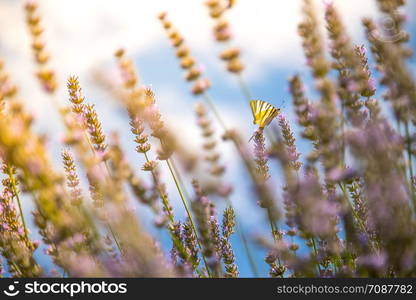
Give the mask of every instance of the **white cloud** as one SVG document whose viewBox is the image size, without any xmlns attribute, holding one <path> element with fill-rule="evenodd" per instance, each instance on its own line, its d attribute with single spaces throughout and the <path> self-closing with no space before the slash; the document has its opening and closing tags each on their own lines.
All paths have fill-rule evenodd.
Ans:
<svg viewBox="0 0 416 300">
<path fill-rule="evenodd" d="M 70 73 L 82 73 L 103 60 L 111 59 L 115 49 L 122 46 L 138 54 L 156 47 L 168 45 L 156 15 L 162 10 L 168 11 L 172 20 L 186 38 L 191 47 L 208 55 L 216 56 L 211 33 L 211 21 L 202 0 L 180 0 L 176 1 L 166 0 L 139 1 L 131 0 L 122 1 L 112 0 L 78 0 L 66 1 L 44 0 L 39 1 L 46 31 L 48 47 L 53 53 L 54 63 L 63 75 Z M 235 43 L 243 48 L 246 61 L 253 72 L 259 72 L 259 68 L 268 64 L 288 66 L 299 63 L 302 59 L 299 40 L 296 33 L 296 26 L 300 19 L 300 0 L 287 1 L 261 0 L 259 1 L 238 1 L 234 9 L 230 11 L 229 16 L 236 38 Z M 1 27 L 0 36 L 3 47 L 8 59 L 20 63 L 19 68 L 27 68 L 32 64 L 27 34 L 24 22 L 23 1 L 4 1 L 0 2 L 0 21 Z M 374 1 L 351 0 L 347 1 L 334 0 L 350 26 L 351 31 L 357 31 L 362 16 L 367 14 L 374 15 Z"/>
</svg>

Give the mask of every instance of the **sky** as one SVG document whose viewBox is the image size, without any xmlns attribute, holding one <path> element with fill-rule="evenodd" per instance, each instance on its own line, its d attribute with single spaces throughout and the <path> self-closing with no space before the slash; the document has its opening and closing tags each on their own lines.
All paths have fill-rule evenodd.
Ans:
<svg viewBox="0 0 416 300">
<path fill-rule="evenodd" d="M 217 57 L 220 49 L 212 36 L 212 23 L 203 0 L 70 0 L 39 0 L 47 47 L 51 55 L 51 65 L 57 73 L 59 89 L 56 97 L 60 103 L 67 104 L 66 79 L 71 75 L 78 75 L 88 102 L 95 104 L 105 131 L 117 130 L 121 136 L 124 148 L 131 163 L 139 168 L 141 161 L 135 153 L 128 127 L 127 116 L 111 97 L 95 80 L 97 73 L 109 78 L 118 78 L 114 56 L 114 51 L 122 46 L 134 60 L 142 83 L 152 86 L 157 96 L 157 102 L 164 118 L 174 129 L 191 149 L 200 149 L 201 142 L 193 111 L 195 102 L 200 101 L 189 93 L 190 86 L 185 82 L 174 53 L 156 16 L 162 11 L 166 11 L 176 28 L 181 32 L 196 58 L 213 84 L 210 93 L 226 121 L 227 125 L 241 129 L 248 139 L 254 129 L 251 120 L 251 114 L 235 78 L 226 72 L 222 63 Z M 308 84 L 310 80 L 297 31 L 297 25 L 301 18 L 301 0 L 237 0 L 235 7 L 227 14 L 233 34 L 232 45 L 241 48 L 246 71 L 242 74 L 254 97 L 282 107 L 283 113 L 295 124 L 291 107 L 287 81 L 288 77 L 296 73 L 302 74 Z M 23 9 L 24 1 L 14 0 L 0 0 L 0 56 L 5 62 L 12 79 L 19 86 L 21 97 L 36 117 L 36 131 L 48 134 L 48 147 L 59 170 L 59 154 L 62 149 L 62 127 L 49 97 L 44 94 L 33 75 L 35 71 Z M 238 163 L 231 145 L 223 145 L 221 151 L 228 168 L 226 178 L 236 186 L 232 200 L 245 229 L 252 235 L 266 230 L 262 213 L 256 213 L 254 200 L 245 195 L 252 193 Z M 360 44 L 364 42 L 364 34 L 360 20 L 365 16 L 378 18 L 375 0 L 334 0 L 355 43 Z M 237 256 L 242 276 L 249 276 L 250 272 L 243 258 Z M 262 261 L 264 253 L 258 248 L 256 259 L 262 266 L 262 275 L 267 274 L 266 266 Z M 416 11 L 416 1 L 410 0 L 406 11 Z M 178 203 L 173 203 L 180 217 L 185 217 Z M 239 239 L 233 238 L 238 252 L 242 253 Z M 175 195 L 173 183 L 167 182 L 170 194 Z M 300 140 L 298 146 L 302 150 L 307 149 L 308 145 Z M 29 214 L 31 206 L 28 202 L 24 213 Z M 408 16 L 414 29 L 414 14 Z M 323 7 L 325 1 L 316 1 L 319 7 Z M 307 91 L 312 92 L 310 83 Z M 148 222 L 143 213 L 144 223 Z"/>
</svg>

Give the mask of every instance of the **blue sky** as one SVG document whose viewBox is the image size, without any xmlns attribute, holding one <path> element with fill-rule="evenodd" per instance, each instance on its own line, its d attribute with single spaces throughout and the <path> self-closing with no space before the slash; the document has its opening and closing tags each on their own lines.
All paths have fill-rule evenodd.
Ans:
<svg viewBox="0 0 416 300">
<path fill-rule="evenodd" d="M 203 67 L 213 86 L 210 92 L 229 126 L 241 129 L 248 139 L 254 129 L 251 122 L 251 114 L 235 78 L 226 72 L 222 63 L 217 57 L 220 47 L 213 41 L 210 30 L 212 24 L 201 1 L 189 0 L 124 1 L 101 0 L 83 1 L 59 1 L 45 0 L 40 2 L 47 36 L 47 45 L 51 52 L 53 64 L 57 69 L 61 87 L 57 97 L 62 103 L 66 102 L 65 79 L 71 74 L 79 75 L 88 102 L 95 103 L 107 134 L 112 130 L 119 130 L 129 161 L 138 169 L 142 161 L 134 151 L 126 114 L 94 80 L 93 74 L 98 71 L 110 77 L 117 76 L 113 54 L 118 47 L 125 47 L 137 66 L 142 84 L 151 84 L 155 91 L 164 118 L 193 150 L 199 151 L 201 143 L 193 112 L 193 104 L 198 100 L 189 93 L 190 86 L 185 82 L 172 49 L 155 17 L 158 11 L 167 10 L 172 21 L 183 34 L 194 55 Z M 295 27 L 300 20 L 299 7 L 300 1 L 266 0 L 239 1 L 229 17 L 235 37 L 231 44 L 242 48 L 242 59 L 248 68 L 244 75 L 254 98 L 266 100 L 278 106 L 285 100 L 283 111 L 297 130 L 293 116 L 287 80 L 289 76 L 298 73 L 302 75 L 308 90 L 313 95 L 312 85 Z M 48 133 L 51 152 L 59 170 L 59 154 L 63 147 L 60 143 L 62 128 L 47 96 L 43 94 L 32 75 L 34 70 L 22 12 L 23 1 L 0 0 L 0 57 L 4 58 L 13 78 L 21 88 L 21 94 L 28 106 L 37 116 L 36 125 L 38 131 Z M 255 201 L 241 165 L 230 144 L 221 145 L 222 158 L 228 167 L 226 179 L 236 187 L 232 199 L 245 230 L 251 235 L 268 232 L 267 226 L 260 208 L 255 208 Z M 363 0 L 339 1 L 333 1 L 339 6 L 349 31 L 355 43 L 363 43 L 363 33 L 359 19 L 364 16 L 376 16 L 374 0 Z M 251 275 L 242 250 L 240 240 L 235 236 L 232 241 L 242 277 Z M 171 179 L 166 174 L 165 179 L 178 217 L 185 217 Z M 263 276 L 267 274 L 267 265 L 263 263 L 264 251 L 255 246 L 257 259 Z M 136 207 L 143 222 L 150 225 L 150 220 L 144 207 Z M 298 139 L 299 152 L 307 152 L 309 144 Z M 410 17 L 409 30 L 416 35 L 414 13 Z M 25 214 L 29 216 L 31 207 L 30 200 L 25 198 Z M 409 0 L 408 12 L 416 12 L 416 2 Z M 163 246 L 168 246 L 167 234 L 153 232 L 164 240 Z M 40 250 L 38 256 L 47 260 Z M 416 49 L 414 39 L 411 48 Z"/>
</svg>

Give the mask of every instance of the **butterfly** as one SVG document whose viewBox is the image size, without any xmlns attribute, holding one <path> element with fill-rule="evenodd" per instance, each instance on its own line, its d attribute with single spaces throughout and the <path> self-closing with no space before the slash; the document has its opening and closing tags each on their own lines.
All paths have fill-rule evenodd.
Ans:
<svg viewBox="0 0 416 300">
<path fill-rule="evenodd" d="M 236 1 L 237 0 L 228 0 L 228 3 L 227 8 L 232 8 L 234 5 Z"/>
<path fill-rule="evenodd" d="M 261 130 L 265 128 L 280 112 L 280 109 L 275 108 L 274 106 L 264 101 L 260 100 L 251 100 L 250 103 L 251 108 L 253 116 L 253 124 L 257 124 Z"/>
</svg>

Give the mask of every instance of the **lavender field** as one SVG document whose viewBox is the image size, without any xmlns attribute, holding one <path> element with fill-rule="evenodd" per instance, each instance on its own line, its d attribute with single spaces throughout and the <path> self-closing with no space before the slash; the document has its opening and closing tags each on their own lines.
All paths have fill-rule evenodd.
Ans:
<svg viewBox="0 0 416 300">
<path fill-rule="evenodd" d="M 208 278 L 265 277 L 416 277 L 416 100 L 415 18 L 416 4 L 415 0 L 287 1 L 186 0 L 128 1 L 103 0 L 85 1 L 22 1 L 0 0 L 0 277 L 185 277 Z"/>
</svg>

